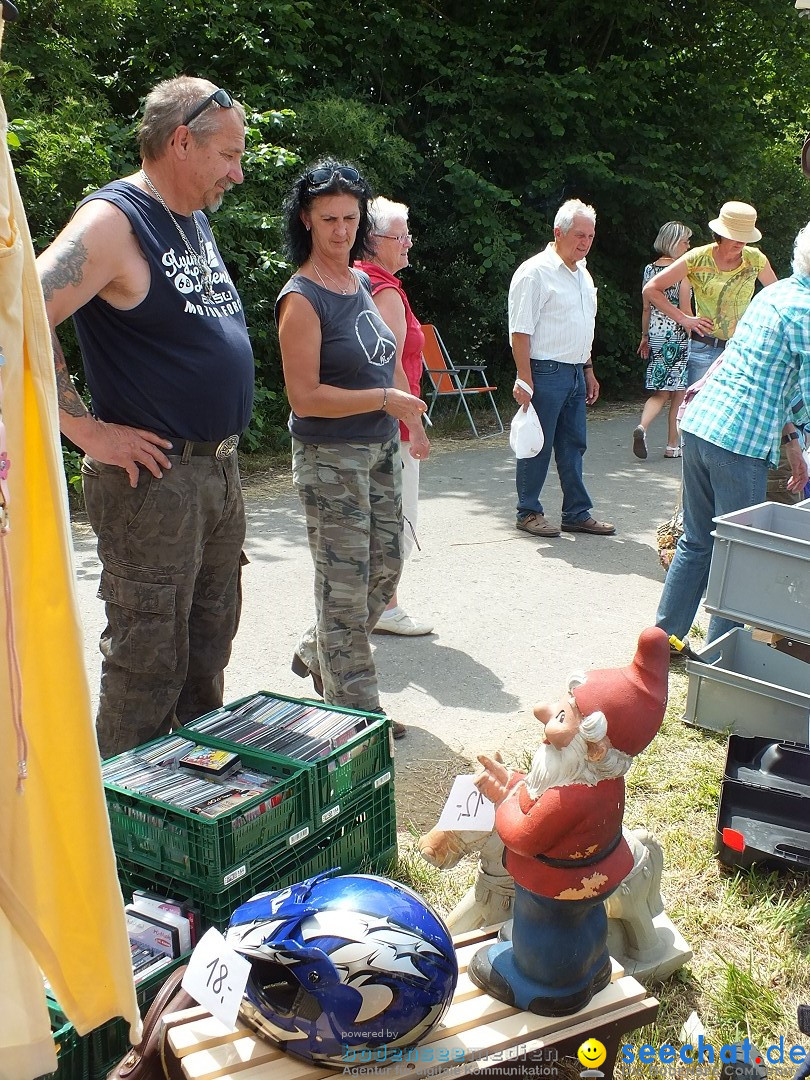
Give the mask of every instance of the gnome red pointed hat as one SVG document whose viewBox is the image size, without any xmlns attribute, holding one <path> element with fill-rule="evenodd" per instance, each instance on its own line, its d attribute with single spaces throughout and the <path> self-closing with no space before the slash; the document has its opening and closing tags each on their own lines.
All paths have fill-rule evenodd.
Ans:
<svg viewBox="0 0 810 1080">
<path fill-rule="evenodd" d="M 584 716 L 596 711 L 604 713 L 608 726 L 608 737 L 613 747 L 631 756 L 635 756 L 648 746 L 658 731 L 664 716 L 667 699 L 669 663 L 669 642 L 666 634 L 659 626 L 643 630 L 639 638 L 636 654 L 631 664 L 625 668 L 599 669 L 588 672 L 584 683 L 572 691 L 577 707 Z"/>
</svg>

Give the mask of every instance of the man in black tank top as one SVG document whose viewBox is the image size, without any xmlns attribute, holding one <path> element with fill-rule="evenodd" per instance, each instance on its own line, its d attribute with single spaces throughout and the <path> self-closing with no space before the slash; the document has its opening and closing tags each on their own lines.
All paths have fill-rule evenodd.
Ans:
<svg viewBox="0 0 810 1080">
<path fill-rule="evenodd" d="M 110 757 L 222 704 L 224 671 L 238 623 L 245 520 L 235 449 L 252 411 L 254 369 L 242 304 L 218 251 L 203 209 L 217 209 L 227 190 L 243 181 L 244 110 L 228 93 L 205 80 L 184 76 L 159 83 L 148 95 L 139 134 L 143 169 L 94 193 L 82 202 L 69 223 L 38 261 L 53 342 L 62 432 L 86 453 L 82 469 L 87 512 L 97 536 L 102 569 L 99 594 L 106 602 L 107 625 L 100 640 L 103 659 L 97 730 L 102 757 Z M 54 328 L 73 316 L 93 407 L 88 410 L 71 381 Z"/>
</svg>

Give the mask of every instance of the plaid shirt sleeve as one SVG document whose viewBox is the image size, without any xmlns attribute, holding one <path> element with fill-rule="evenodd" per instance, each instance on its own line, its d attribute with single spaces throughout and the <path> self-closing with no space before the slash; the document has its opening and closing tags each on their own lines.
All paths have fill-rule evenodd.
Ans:
<svg viewBox="0 0 810 1080">
<path fill-rule="evenodd" d="M 728 345 L 721 365 L 686 410 L 682 423 L 684 430 L 737 454 L 767 459 L 774 468 L 779 464 L 781 430 L 791 416 L 790 403 L 799 395 L 805 404 L 796 422 L 801 424 L 809 420 L 806 403 L 810 401 L 810 279 L 795 275 L 764 289 L 751 302 Z"/>
</svg>

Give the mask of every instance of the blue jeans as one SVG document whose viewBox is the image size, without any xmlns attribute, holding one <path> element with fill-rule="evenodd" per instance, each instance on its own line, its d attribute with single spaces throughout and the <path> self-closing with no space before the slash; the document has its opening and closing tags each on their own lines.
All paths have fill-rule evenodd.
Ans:
<svg viewBox="0 0 810 1080">
<path fill-rule="evenodd" d="M 655 623 L 668 633 L 684 639 L 693 623 L 708 580 L 713 546 L 713 518 L 765 501 L 768 465 L 766 460 L 733 453 L 688 432 L 683 432 L 683 518 L 684 532 L 678 542 L 674 558 L 668 572 Z M 712 616 L 706 641 L 711 641 L 740 624 L 717 616 Z"/>
<path fill-rule="evenodd" d="M 689 348 L 687 370 L 688 384 L 692 385 L 704 376 L 715 359 L 724 351 L 722 347 L 702 342 L 699 338 L 692 338 L 689 344 Z"/>
<path fill-rule="evenodd" d="M 588 520 L 592 504 L 582 478 L 582 460 L 587 447 L 586 428 L 585 380 L 581 365 L 563 364 L 555 361 L 531 359 L 531 368 L 534 391 L 532 401 L 544 433 L 544 447 L 534 458 L 518 459 L 516 467 L 517 515 L 519 520 L 531 513 L 544 514 L 539 495 L 546 479 L 553 450 L 563 496 L 562 521 L 566 523 Z"/>
</svg>

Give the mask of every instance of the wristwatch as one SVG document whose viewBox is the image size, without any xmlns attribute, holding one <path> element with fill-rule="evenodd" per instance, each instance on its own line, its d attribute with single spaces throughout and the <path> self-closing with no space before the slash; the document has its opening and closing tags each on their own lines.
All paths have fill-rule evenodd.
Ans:
<svg viewBox="0 0 810 1080">
<path fill-rule="evenodd" d="M 788 445 L 791 441 L 798 440 L 800 436 L 799 435 L 799 431 L 795 430 L 782 436 L 781 441 L 781 445 Z"/>
</svg>

